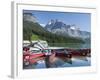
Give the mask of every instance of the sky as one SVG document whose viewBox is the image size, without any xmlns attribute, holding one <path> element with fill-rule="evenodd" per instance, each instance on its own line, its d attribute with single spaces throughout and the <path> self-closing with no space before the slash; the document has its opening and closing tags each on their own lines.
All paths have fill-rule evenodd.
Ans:
<svg viewBox="0 0 100 80">
<path fill-rule="evenodd" d="M 28 12 L 26 13 L 31 13 L 36 17 L 38 22 L 42 25 L 44 26 L 45 25 L 52 19 L 56 20 L 57 19 L 63 22 L 68 25 L 73 25 L 74 24 L 79 28 L 81 29 L 79 30 L 86 31 L 90 32 L 91 30 L 91 14 L 89 13 L 83 13 L 69 12 L 56 12 L 52 11 L 54 12 L 50 11 L 41 11 L 27 10 L 22 11 L 25 13 Z"/>
</svg>

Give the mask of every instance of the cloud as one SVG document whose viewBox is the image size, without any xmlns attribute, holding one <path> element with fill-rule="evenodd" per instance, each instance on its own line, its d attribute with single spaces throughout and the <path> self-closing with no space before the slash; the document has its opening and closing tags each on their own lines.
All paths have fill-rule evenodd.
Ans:
<svg viewBox="0 0 100 80">
<path fill-rule="evenodd" d="M 39 24 L 43 27 L 45 27 L 45 24 Z"/>
</svg>

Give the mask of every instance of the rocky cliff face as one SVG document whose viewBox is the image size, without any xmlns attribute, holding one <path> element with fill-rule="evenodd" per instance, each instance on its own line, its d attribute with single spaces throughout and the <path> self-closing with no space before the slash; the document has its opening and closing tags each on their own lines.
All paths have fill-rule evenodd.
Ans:
<svg viewBox="0 0 100 80">
<path fill-rule="evenodd" d="M 31 13 L 24 13 L 23 16 L 23 20 L 28 21 L 35 23 L 37 22 L 37 20 L 35 16 Z"/>
<path fill-rule="evenodd" d="M 76 25 L 68 25 L 62 22 L 63 21 L 56 20 L 52 20 L 50 21 L 49 21 L 45 27 L 45 29 L 49 31 L 50 32 L 60 35 L 67 36 L 75 37 L 84 38 L 90 38 L 90 32 L 85 31 L 81 31 Z"/>
</svg>

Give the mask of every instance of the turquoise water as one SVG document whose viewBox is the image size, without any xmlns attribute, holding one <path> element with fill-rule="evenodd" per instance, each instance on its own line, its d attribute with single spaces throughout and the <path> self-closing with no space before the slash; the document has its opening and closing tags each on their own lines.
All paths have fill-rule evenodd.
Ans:
<svg viewBox="0 0 100 80">
<path fill-rule="evenodd" d="M 75 48 L 91 48 L 91 44 L 89 43 L 49 43 L 50 46 L 58 47 L 62 47 Z"/>
</svg>

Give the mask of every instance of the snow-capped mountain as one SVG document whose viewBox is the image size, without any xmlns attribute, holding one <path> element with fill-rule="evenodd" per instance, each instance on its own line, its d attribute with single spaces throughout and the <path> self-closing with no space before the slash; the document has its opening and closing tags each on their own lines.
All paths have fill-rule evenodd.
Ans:
<svg viewBox="0 0 100 80">
<path fill-rule="evenodd" d="M 56 19 L 57 20 L 53 20 L 49 21 L 45 27 L 45 29 L 49 31 L 50 32 L 60 35 L 67 36 L 75 37 L 84 38 L 90 38 L 90 32 L 85 31 L 81 31 L 76 25 L 67 25 L 63 22 Z"/>
</svg>

